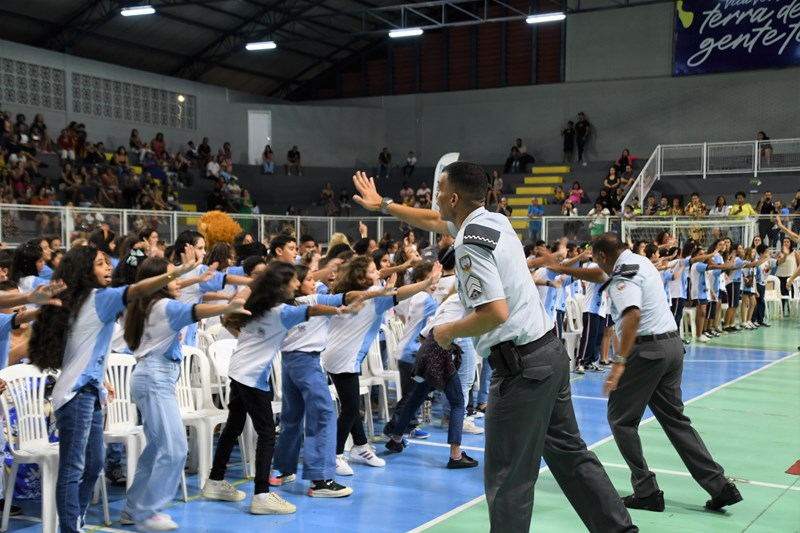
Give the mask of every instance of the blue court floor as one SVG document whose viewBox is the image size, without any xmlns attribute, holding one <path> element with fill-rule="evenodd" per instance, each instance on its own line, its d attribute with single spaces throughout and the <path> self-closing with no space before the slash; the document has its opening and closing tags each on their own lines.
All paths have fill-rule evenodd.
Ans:
<svg viewBox="0 0 800 533">
<path fill-rule="evenodd" d="M 385 469 L 353 464 L 355 475 L 337 480 L 354 488 L 354 495 L 343 499 L 314 499 L 306 496 L 307 483 L 301 480 L 274 490 L 298 506 L 297 514 L 285 516 L 255 516 L 247 514 L 248 502 L 229 503 L 205 501 L 200 495 L 195 476 L 188 476 L 190 501 L 185 503 L 177 499 L 167 511 L 185 532 L 240 532 L 264 528 L 295 532 L 344 531 L 396 532 L 428 529 L 471 531 L 488 531 L 488 521 L 462 520 L 457 527 L 446 528 L 449 519 L 481 504 L 483 489 L 482 468 L 454 471 L 444 468 L 449 456 L 445 430 L 439 428 L 434 408 L 434 423 L 425 428 L 432 436 L 426 441 L 413 440 L 402 454 L 388 453 L 383 446 L 384 438 L 373 443 L 387 463 Z M 691 404 L 697 399 L 711 397 L 733 384 L 744 385 L 763 370 L 800 359 L 796 354 L 800 336 L 797 322 L 785 321 L 768 330 L 724 336 L 708 345 L 688 347 L 684 367 L 683 393 L 689 416 L 694 417 Z M 603 374 L 573 375 L 572 389 L 575 409 L 584 440 L 593 447 L 611 440 L 606 418 L 606 401 L 601 392 Z M 100 527 L 103 512 L 99 504 L 90 507 L 87 531 L 133 531 L 132 527 L 121 526 L 118 521 L 124 501 L 124 489 L 109 487 L 112 525 Z M 39 502 L 14 502 L 25 508 L 24 516 L 12 518 L 9 530 L 17 532 L 41 531 Z M 558 492 L 557 486 L 542 480 L 537 487 L 537 505 L 534 509 L 535 530 L 569 531 L 553 522 L 548 528 L 546 511 L 539 502 L 548 491 Z M 463 448 L 473 457 L 482 463 L 484 440 L 483 435 L 464 435 Z M 250 494 L 253 481 L 241 478 L 242 469 L 233 459 L 226 478 Z M 705 420 L 696 428 L 704 436 L 726 431 L 726 421 L 721 417 Z M 773 390 L 776 401 L 795 402 L 794 413 L 799 410 L 796 382 L 794 391 Z M 622 494 L 630 492 L 625 480 L 627 473 L 622 470 L 612 477 L 616 487 Z M 800 425 L 795 417 L 793 430 L 800 439 Z M 383 423 L 376 421 L 376 431 L 380 431 Z M 796 459 L 800 459 L 800 449 L 795 449 Z M 661 515 L 666 522 L 668 512 Z"/>
</svg>

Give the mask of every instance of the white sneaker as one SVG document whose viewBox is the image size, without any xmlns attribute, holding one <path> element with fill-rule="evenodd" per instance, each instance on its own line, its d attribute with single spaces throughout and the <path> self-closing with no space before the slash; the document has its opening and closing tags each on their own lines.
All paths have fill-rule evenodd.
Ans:
<svg viewBox="0 0 800 533">
<path fill-rule="evenodd" d="M 288 502 L 272 491 L 268 493 L 262 493 L 254 495 L 250 505 L 250 513 L 263 515 L 268 514 L 292 514 L 296 512 L 296 506 Z"/>
<path fill-rule="evenodd" d="M 728 333 L 727 331 L 723 331 L 725 330 L 720 326 L 718 326 L 715 331 L 719 334 L 722 335 L 727 335 Z"/>
<path fill-rule="evenodd" d="M 474 415 L 473 413 L 472 418 L 477 419 L 484 418 L 485 414 L 485 413 L 478 410 L 475 410 Z"/>
<path fill-rule="evenodd" d="M 178 524 L 173 521 L 170 516 L 163 513 L 158 513 L 149 518 L 136 526 L 139 531 L 167 531 L 176 530 L 179 528 Z"/>
<path fill-rule="evenodd" d="M 134 525 L 135 523 L 131 516 L 125 511 L 120 512 L 120 517 L 119 521 L 121 525 Z"/>
<path fill-rule="evenodd" d="M 701 336 L 696 337 L 697 341 L 701 343 L 708 343 L 710 340 L 711 339 L 704 334 L 699 335 Z"/>
<path fill-rule="evenodd" d="M 343 476 L 352 476 L 354 472 L 350 466 L 347 459 L 344 455 L 337 455 L 336 460 L 336 475 Z"/>
<path fill-rule="evenodd" d="M 201 493 L 203 497 L 213 500 L 228 501 L 242 501 L 247 498 L 245 492 L 238 490 L 225 480 L 220 481 L 208 479 L 202 488 Z"/>
<path fill-rule="evenodd" d="M 462 432 L 468 434 L 483 434 L 485 430 L 481 427 L 476 426 L 473 420 L 469 417 L 465 418 L 463 423 Z"/>
<path fill-rule="evenodd" d="M 375 467 L 384 467 L 386 462 L 382 459 L 376 456 L 373 450 L 370 446 L 365 444 L 366 445 L 353 446 L 350 451 L 350 458 L 365 462 L 367 465 Z"/>
</svg>

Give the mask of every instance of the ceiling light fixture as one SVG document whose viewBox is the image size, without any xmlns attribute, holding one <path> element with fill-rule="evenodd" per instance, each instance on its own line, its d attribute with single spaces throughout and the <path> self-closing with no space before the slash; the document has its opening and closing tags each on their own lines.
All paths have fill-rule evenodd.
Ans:
<svg viewBox="0 0 800 533">
<path fill-rule="evenodd" d="M 246 49 L 249 51 L 268 50 L 277 48 L 276 42 L 272 41 L 265 41 L 263 42 L 252 42 L 246 44 Z"/>
<path fill-rule="evenodd" d="M 529 24 L 537 24 L 549 22 L 561 21 L 565 19 L 566 15 L 563 13 L 548 13 L 546 14 L 542 14 L 529 16 L 525 21 Z"/>
<path fill-rule="evenodd" d="M 123 8 L 120 10 L 120 14 L 125 17 L 134 16 L 149 15 L 154 14 L 157 12 L 152 6 L 147 5 L 143 6 L 139 6 L 135 7 Z"/>
<path fill-rule="evenodd" d="M 422 28 L 409 28 L 407 29 L 403 29 L 393 30 L 389 32 L 389 37 L 394 38 L 399 38 L 417 36 L 424 34 Z"/>
</svg>

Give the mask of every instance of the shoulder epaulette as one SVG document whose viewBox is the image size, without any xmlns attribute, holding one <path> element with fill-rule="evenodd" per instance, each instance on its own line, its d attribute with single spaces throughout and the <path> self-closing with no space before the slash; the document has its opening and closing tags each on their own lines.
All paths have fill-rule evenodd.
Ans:
<svg viewBox="0 0 800 533">
<path fill-rule="evenodd" d="M 634 277 L 638 273 L 639 269 L 639 264 L 623 264 L 613 271 L 613 276 L 619 276 L 629 278 Z"/>
<path fill-rule="evenodd" d="M 463 244 L 471 244 L 481 246 L 490 250 L 494 250 L 498 244 L 501 233 L 497 230 L 484 226 L 476 224 L 470 224 L 465 229 L 463 236 Z"/>
</svg>

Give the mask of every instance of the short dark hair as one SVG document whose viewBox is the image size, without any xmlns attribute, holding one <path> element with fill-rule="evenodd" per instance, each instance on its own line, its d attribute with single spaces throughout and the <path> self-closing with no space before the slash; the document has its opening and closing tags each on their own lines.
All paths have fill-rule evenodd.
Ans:
<svg viewBox="0 0 800 533">
<path fill-rule="evenodd" d="M 242 263 L 242 267 L 245 275 L 247 276 L 251 276 L 253 271 L 258 265 L 265 264 L 265 260 L 262 256 L 254 255 L 245 259 Z"/>
<path fill-rule="evenodd" d="M 447 180 L 453 190 L 471 201 L 481 201 L 485 198 L 486 190 L 486 173 L 484 169 L 475 163 L 457 161 L 446 166 L 443 172 L 447 172 Z"/>
<path fill-rule="evenodd" d="M 288 243 L 293 242 L 297 242 L 295 238 L 289 235 L 281 234 L 271 240 L 269 250 L 271 255 L 274 257 L 276 253 L 277 249 L 285 247 Z"/>
<path fill-rule="evenodd" d="M 370 246 L 371 238 L 365 237 L 358 240 L 354 245 L 353 249 L 357 255 L 365 255 Z"/>
<path fill-rule="evenodd" d="M 593 253 L 605 253 L 607 256 L 613 252 L 621 252 L 627 248 L 626 244 L 622 242 L 619 236 L 614 233 L 608 232 L 600 235 L 593 240 L 591 245 Z"/>
<path fill-rule="evenodd" d="M 741 197 L 746 198 L 747 195 L 746 194 L 744 191 L 739 191 L 735 193 L 735 197 L 737 198 L 741 196 Z"/>
<path fill-rule="evenodd" d="M 308 234 L 304 234 L 300 236 L 299 243 L 313 242 L 316 243 L 316 240 L 312 235 Z"/>
</svg>

